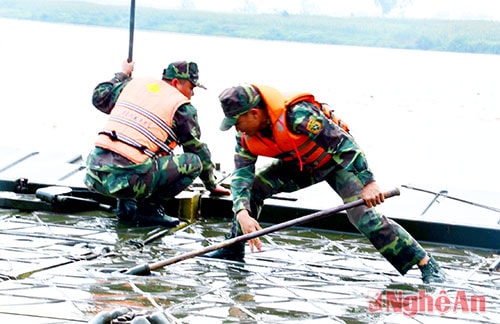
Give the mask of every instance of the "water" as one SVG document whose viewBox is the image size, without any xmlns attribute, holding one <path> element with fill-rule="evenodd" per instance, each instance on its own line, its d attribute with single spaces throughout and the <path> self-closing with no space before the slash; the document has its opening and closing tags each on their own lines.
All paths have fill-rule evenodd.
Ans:
<svg viewBox="0 0 500 324">
<path fill-rule="evenodd" d="M 197 89 L 192 101 L 198 109 L 204 140 L 209 144 L 215 160 L 226 170 L 232 170 L 233 131 L 222 133 L 218 129 L 222 114 L 216 97 L 224 88 L 243 82 L 269 84 L 284 90 L 310 90 L 322 101 L 330 103 L 350 126 L 358 142 L 366 152 L 371 166 L 381 184 L 422 183 L 440 186 L 494 190 L 500 179 L 500 175 L 492 170 L 500 161 L 500 149 L 495 143 L 500 137 L 500 94 L 498 87 L 500 76 L 500 56 L 384 49 L 262 41 L 153 32 L 136 31 L 134 43 L 135 75 L 160 76 L 162 69 L 171 61 L 183 59 L 199 62 L 201 79 L 209 90 Z M 2 44 L 0 59 L 1 83 L 4 115 L 0 129 L 2 144 L 43 148 L 81 147 L 82 154 L 86 154 L 106 117 L 91 106 L 91 92 L 96 84 L 112 77 L 128 54 L 128 30 L 1 19 L 0 26 L 5 32 L 0 37 Z"/>
<path fill-rule="evenodd" d="M 132 228 L 118 224 L 112 214 L 90 212 L 74 214 L 55 214 L 50 212 L 16 213 L 0 210 L 0 237 L 2 241 L 0 264 L 0 274 L 16 275 L 18 280 L 7 280 L 0 276 L 0 322 L 5 323 L 84 323 L 98 312 L 127 306 L 138 314 L 150 314 L 157 310 L 164 311 L 174 323 L 411 323 L 498 323 L 500 316 L 499 273 L 489 273 L 487 267 L 494 260 L 491 252 L 471 249 L 465 250 L 426 244 L 426 249 L 439 259 L 448 276 L 448 282 L 443 285 L 422 286 L 418 269 L 412 269 L 403 278 L 362 236 L 299 228 L 289 228 L 263 237 L 264 252 L 246 254 L 245 263 L 196 258 L 192 258 L 157 269 L 151 276 L 126 276 L 119 272 L 143 264 L 151 264 L 181 254 L 199 250 L 220 240 L 224 233 L 226 224 L 222 227 L 220 220 L 209 219 L 186 226 L 172 235 L 166 235 L 143 245 L 131 242 L 144 242 L 158 232 L 156 228 Z M 387 310 L 369 310 L 378 292 L 402 292 L 406 296 L 415 297 L 422 293 L 428 296 L 425 302 L 420 297 L 420 306 L 439 296 L 450 298 L 454 302 L 457 291 L 472 296 L 485 296 L 486 310 L 472 313 L 463 306 L 440 313 L 438 309 L 421 309 L 411 316 L 405 316 L 395 303 Z M 98 255 L 94 258 L 70 262 L 69 256 L 78 257 L 91 251 Z"/>
<path fill-rule="evenodd" d="M 427 52 L 259 41 L 136 31 L 134 57 L 136 68 L 134 75 L 159 75 L 169 61 L 187 59 L 199 62 L 202 82 L 210 89 L 197 89 L 192 102 L 198 107 L 204 140 L 210 145 L 214 158 L 226 171 L 232 168 L 233 131 L 222 133 L 217 128 L 223 116 L 216 97 L 224 88 L 242 82 L 266 83 L 287 90 L 311 90 L 322 100 L 330 103 L 349 124 L 381 183 L 394 184 L 413 182 L 439 186 L 495 190 L 500 177 L 496 170 L 500 157 L 497 141 L 500 134 L 499 84 L 500 56 Z M 141 231 L 115 228 L 114 219 L 69 217 L 60 220 L 63 224 L 97 228 L 104 237 L 119 235 L 114 247 L 121 254 L 114 258 L 100 258 L 90 265 L 69 265 L 72 275 L 56 269 L 31 276 L 39 291 L 33 292 L 37 310 L 49 309 L 49 301 L 37 300 L 48 293 L 45 284 L 55 291 L 62 313 L 74 311 L 74 317 L 125 304 L 150 310 L 159 306 L 186 322 L 237 320 L 256 322 L 301 321 L 330 322 L 340 319 L 349 322 L 399 322 L 410 319 L 393 314 L 369 314 L 366 309 L 369 289 L 414 291 L 421 288 L 417 269 L 405 277 L 398 276 L 390 266 L 363 238 L 318 232 L 284 231 L 267 237 L 264 254 L 251 254 L 245 266 L 193 260 L 164 269 L 158 279 L 111 276 L 96 271 L 106 267 L 130 267 L 140 262 L 153 262 L 179 252 L 190 251 L 222 237 L 227 227 L 202 221 L 185 230 L 185 236 L 166 238 L 146 250 L 138 250 L 124 243 L 126 238 L 143 238 Z M 1 35 L 0 68 L 3 105 L 0 131 L 1 145 L 39 149 L 79 149 L 86 154 L 106 117 L 91 106 L 92 88 L 118 71 L 128 52 L 128 30 L 7 20 L 0 20 Z M 498 280 L 483 271 L 492 259 L 481 251 L 460 251 L 430 245 L 429 250 L 440 259 L 457 286 L 473 293 L 487 295 L 493 308 L 486 314 L 456 314 L 448 318 L 431 315 L 429 320 L 480 320 L 495 322 L 498 318 Z M 23 281 L 4 282 L 4 300 L 10 300 L 13 289 L 23 290 Z M 41 213 L 23 216 L 41 226 L 55 221 Z M 1 216 L 8 235 L 12 232 L 8 221 L 16 222 L 19 216 L 6 212 Z M 49 247 L 47 254 L 62 255 Z M 18 313 L 27 311 L 21 302 Z M 22 257 L 15 255 L 9 261 Z"/>
</svg>

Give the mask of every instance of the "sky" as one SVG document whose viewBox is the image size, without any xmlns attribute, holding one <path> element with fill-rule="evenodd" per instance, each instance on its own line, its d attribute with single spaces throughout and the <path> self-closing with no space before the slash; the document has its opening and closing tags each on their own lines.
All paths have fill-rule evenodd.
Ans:
<svg viewBox="0 0 500 324">
<path fill-rule="evenodd" d="M 136 6 L 152 7 L 166 9 L 180 9 L 184 6 L 191 6 L 198 10 L 222 12 L 240 12 L 246 5 L 258 13 L 280 13 L 285 11 L 291 14 L 320 14 L 343 17 L 356 16 L 382 16 L 382 11 L 376 0 L 209 0 L 136 0 Z M 497 8 L 498 0 L 408 0 L 398 0 L 406 5 L 395 9 L 388 15 L 392 17 L 405 18 L 428 18 L 451 19 L 477 19 L 500 20 L 500 12 Z M 91 2 L 95 2 L 103 4 L 130 5 L 131 0 L 87 0 Z"/>
</svg>

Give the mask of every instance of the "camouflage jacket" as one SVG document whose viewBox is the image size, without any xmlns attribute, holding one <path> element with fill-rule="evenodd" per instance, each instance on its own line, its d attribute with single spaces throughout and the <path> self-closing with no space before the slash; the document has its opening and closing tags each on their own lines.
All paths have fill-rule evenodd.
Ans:
<svg viewBox="0 0 500 324">
<path fill-rule="evenodd" d="M 312 139 L 328 153 L 332 156 L 332 160 L 319 170 L 315 170 L 314 179 L 323 179 L 328 173 L 332 172 L 336 165 L 340 165 L 345 169 L 350 171 L 365 185 L 374 180 L 374 176 L 368 166 L 365 156 L 363 152 L 351 136 L 334 123 L 310 103 L 302 101 L 287 109 L 286 122 L 290 131 L 300 134 L 305 134 Z M 237 132 L 236 139 L 235 166 L 235 170 L 232 177 L 231 190 L 233 197 L 233 211 L 236 213 L 243 209 L 250 210 L 250 190 L 255 174 L 255 166 L 258 156 L 253 154 L 242 146 L 241 132 Z M 322 125 L 321 131 L 314 130 L 314 132 L 308 131 L 308 125 L 310 125 L 313 120 L 315 125 Z M 265 137 L 264 130 L 260 134 Z M 287 162 L 290 163 L 298 163 L 298 161 Z"/>
<path fill-rule="evenodd" d="M 178 138 L 180 147 L 181 145 L 184 152 L 189 152 L 198 155 L 203 165 L 203 169 L 200 178 L 203 182 L 207 190 L 212 191 L 216 186 L 214 171 L 214 164 L 211 159 L 211 153 L 207 145 L 201 141 L 201 131 L 198 121 L 197 110 L 190 102 L 179 107 L 174 115 L 172 128 Z M 131 79 L 122 73 L 117 73 L 114 78 L 109 81 L 99 83 L 93 91 L 92 102 L 95 107 L 102 112 L 109 114 L 113 108 L 122 90 Z"/>
</svg>

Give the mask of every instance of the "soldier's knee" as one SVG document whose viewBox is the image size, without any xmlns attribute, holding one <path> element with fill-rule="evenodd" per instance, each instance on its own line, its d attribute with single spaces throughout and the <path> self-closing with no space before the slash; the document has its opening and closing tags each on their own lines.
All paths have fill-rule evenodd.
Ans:
<svg viewBox="0 0 500 324">
<path fill-rule="evenodd" d="M 355 208 L 349 211 L 349 218 L 352 224 L 362 233 L 368 236 L 373 232 L 380 230 L 380 228 L 384 226 L 384 222 L 382 216 L 373 209 L 369 209 L 362 206 L 364 208 Z"/>
<path fill-rule="evenodd" d="M 189 175 L 193 178 L 198 177 L 201 173 L 203 169 L 203 165 L 201 160 L 197 154 L 191 153 L 185 153 L 179 155 L 175 157 L 176 163 L 178 170 L 182 170 L 185 175 Z"/>
</svg>

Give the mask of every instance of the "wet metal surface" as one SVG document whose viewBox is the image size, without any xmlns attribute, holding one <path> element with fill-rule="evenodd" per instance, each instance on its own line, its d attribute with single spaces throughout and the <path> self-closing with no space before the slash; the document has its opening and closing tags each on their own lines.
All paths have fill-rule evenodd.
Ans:
<svg viewBox="0 0 500 324">
<path fill-rule="evenodd" d="M 415 267 L 404 277 L 398 274 L 365 239 L 359 236 L 298 228 L 279 231 L 263 238 L 264 252 L 246 254 L 245 263 L 214 260 L 197 257 L 161 268 L 149 276 L 130 276 L 119 272 L 139 264 L 149 264 L 180 254 L 197 250 L 221 240 L 229 225 L 227 220 L 202 220 L 145 244 L 141 244 L 158 232 L 157 228 L 130 228 L 119 225 L 111 214 L 100 212 L 66 215 L 44 212 L 23 213 L 5 210 L 0 212 L 0 237 L 2 244 L 0 259 L 0 273 L 4 280 L 0 282 L 0 323 L 85 323 L 100 311 L 126 306 L 138 313 L 164 312 L 173 323 L 386 323 L 426 323 L 438 321 L 442 323 L 500 323 L 500 272 L 489 272 L 487 267 L 499 257 L 491 251 L 457 249 L 435 245 L 426 246 L 441 263 L 449 278 L 446 284 L 427 286 L 421 284 L 420 273 Z"/>
</svg>

